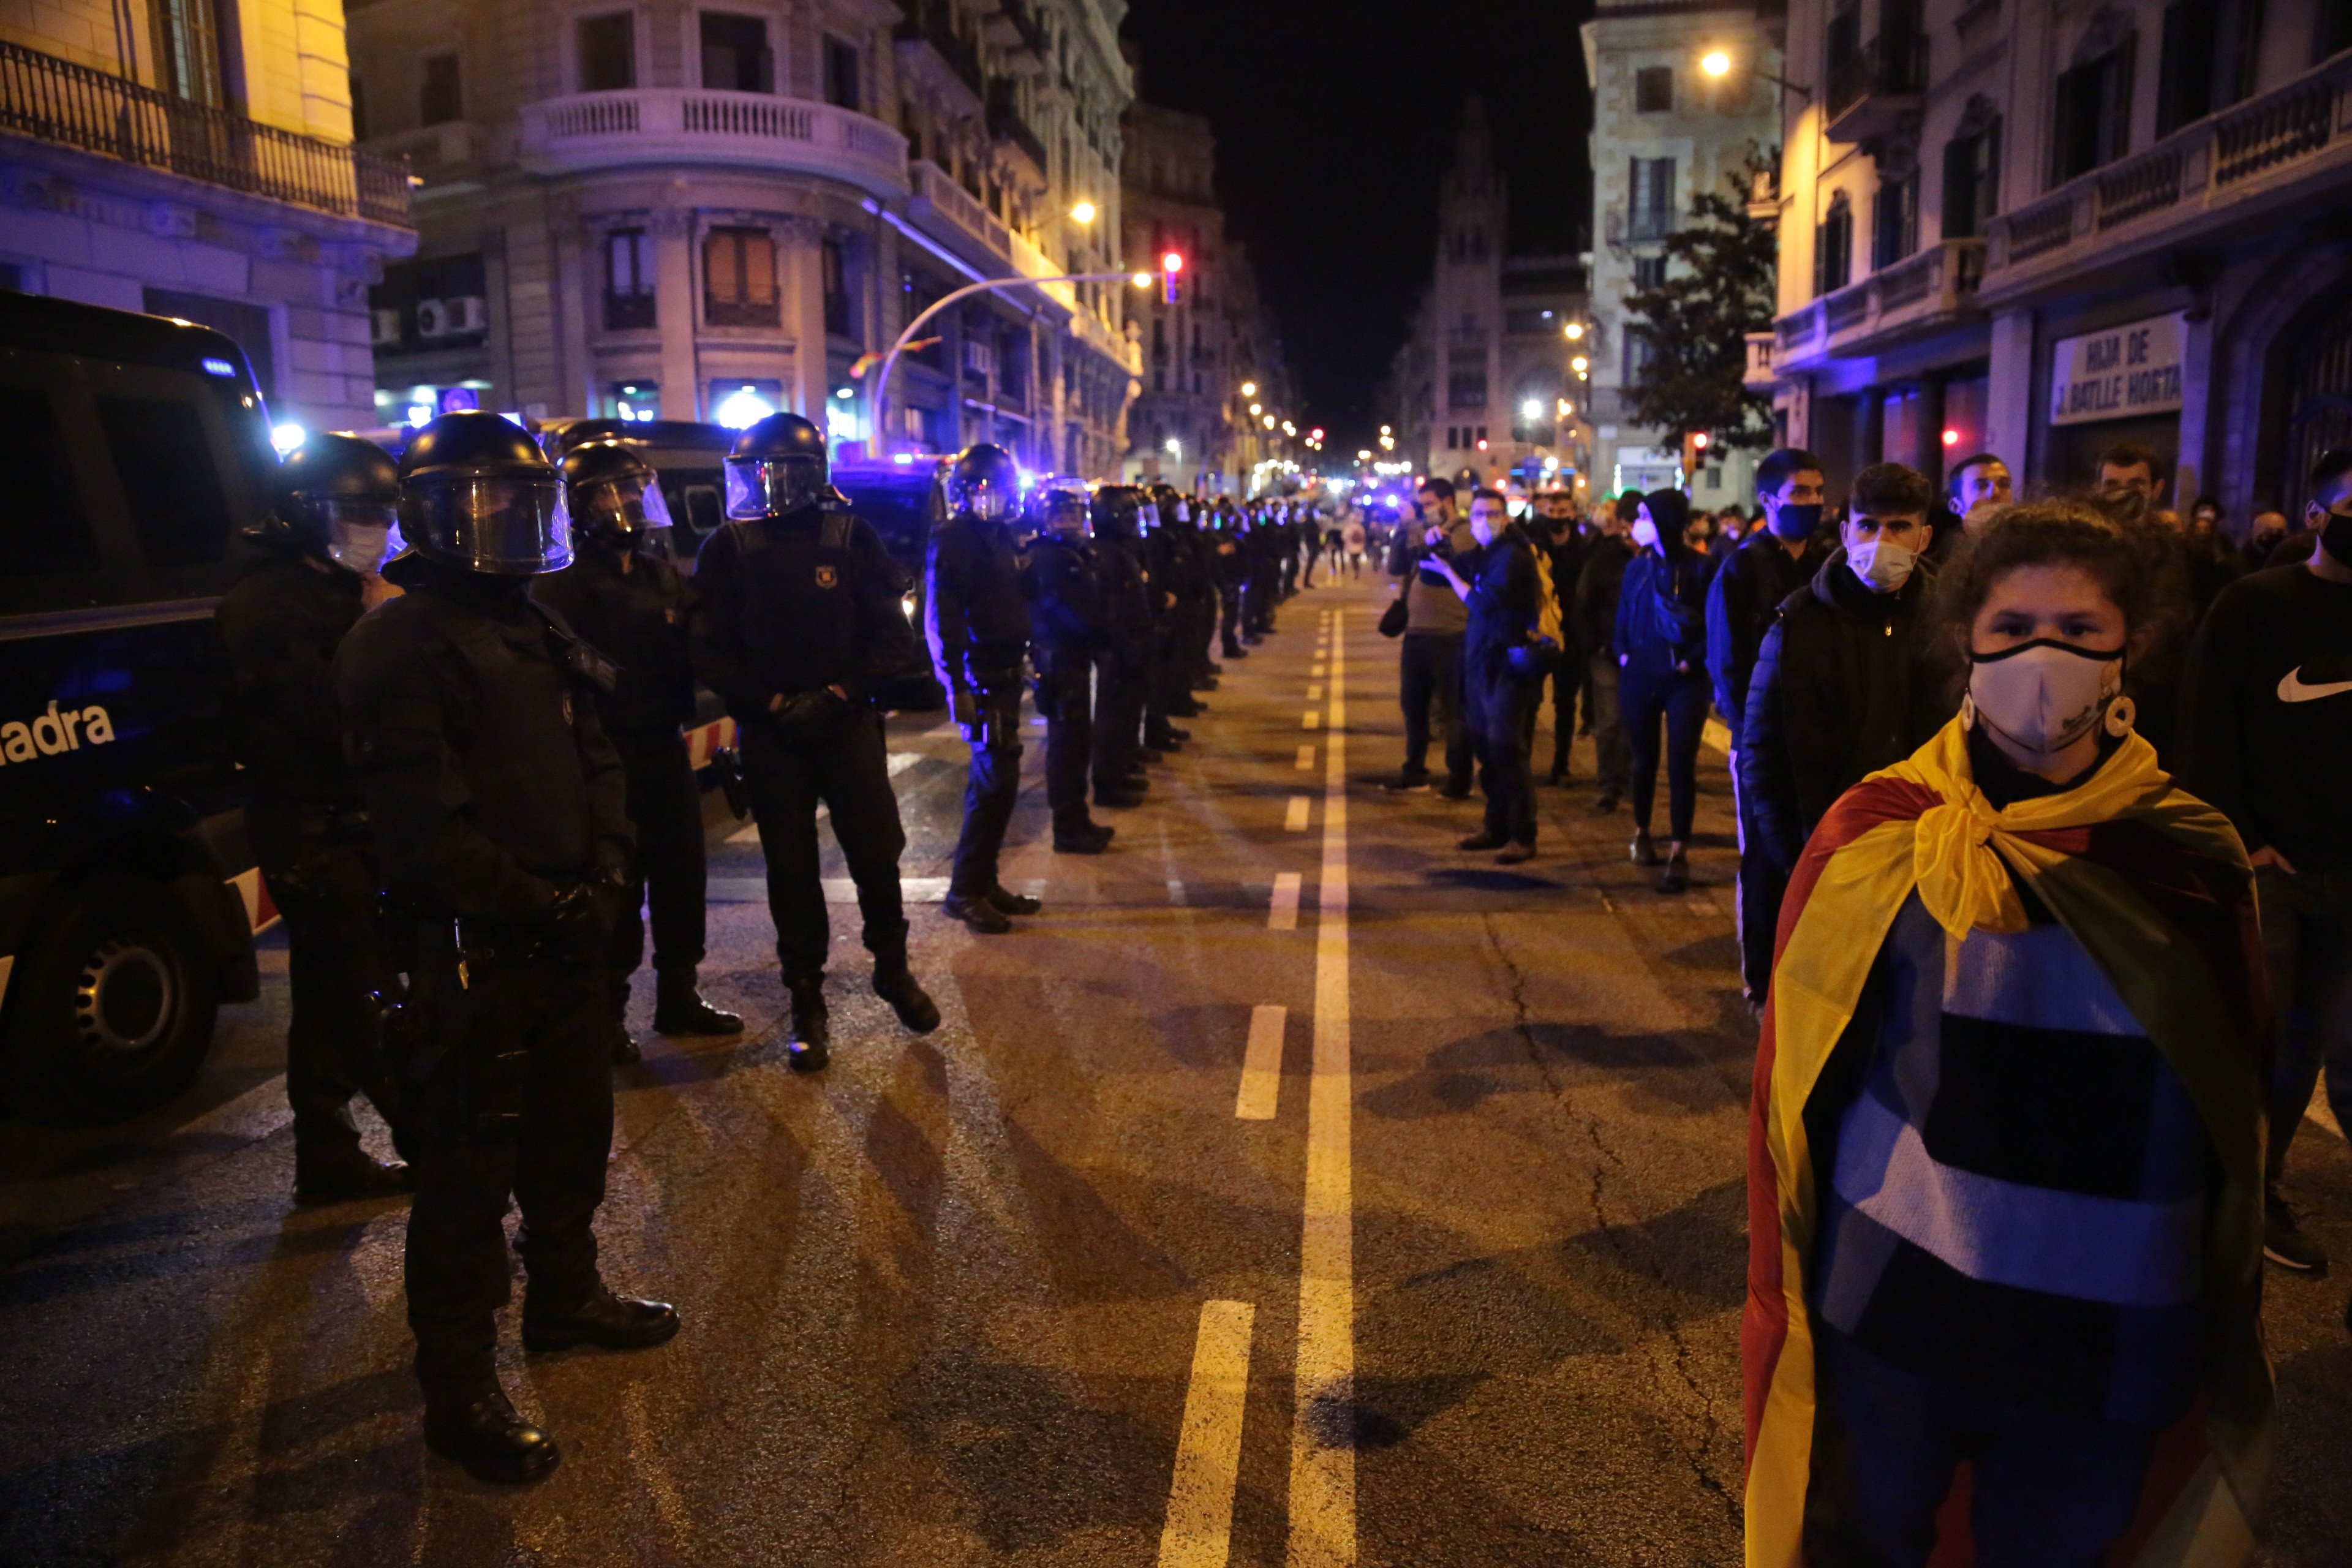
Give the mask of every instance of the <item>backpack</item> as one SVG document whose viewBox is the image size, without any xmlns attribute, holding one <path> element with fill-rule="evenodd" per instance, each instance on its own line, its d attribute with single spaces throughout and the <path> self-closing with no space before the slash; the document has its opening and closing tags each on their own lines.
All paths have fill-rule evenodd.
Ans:
<svg viewBox="0 0 2352 1568">
<path fill-rule="evenodd" d="M 1536 548 L 1534 553 L 1540 586 L 1540 599 L 1536 631 L 1538 638 L 1549 638 L 1558 647 L 1565 648 L 1567 645 L 1561 604 L 1552 574 L 1549 553 L 1540 548 Z"/>
</svg>

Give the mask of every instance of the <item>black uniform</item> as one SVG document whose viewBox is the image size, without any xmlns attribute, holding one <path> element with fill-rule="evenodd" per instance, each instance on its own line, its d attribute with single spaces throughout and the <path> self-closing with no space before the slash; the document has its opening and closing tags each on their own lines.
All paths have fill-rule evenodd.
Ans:
<svg viewBox="0 0 2352 1568">
<path fill-rule="evenodd" d="M 694 679 L 688 647 L 687 581 L 667 561 L 604 545 L 589 545 L 564 570 L 534 579 L 533 594 L 616 667 L 614 689 L 595 694 L 600 718 L 624 764 L 627 816 L 635 829 L 635 846 L 607 969 L 615 1018 L 626 1008 L 630 977 L 644 958 L 646 909 L 650 908 L 654 969 L 666 990 L 692 990 L 706 948 L 707 858 L 699 790 L 681 727 L 695 717 Z"/>
<path fill-rule="evenodd" d="M 926 629 L 936 672 L 971 746 L 963 824 L 951 867 L 950 894 L 963 899 L 981 899 L 998 889 L 998 858 L 1019 788 L 1021 695 L 1031 626 L 1018 560 L 1009 527 L 957 516 L 940 524 L 931 539 L 927 562 Z"/>
<path fill-rule="evenodd" d="M 1162 750 L 1178 738 L 1171 732 L 1170 719 L 1189 716 L 1200 710 L 1191 696 L 1192 672 L 1186 649 L 1186 630 L 1193 622 L 1195 542 L 1183 536 L 1164 516 L 1144 541 L 1144 559 L 1152 617 L 1150 683 L 1146 700 L 1145 744 Z"/>
<path fill-rule="evenodd" d="M 1229 659 L 1247 657 L 1239 640 L 1244 594 L 1249 565 L 1237 517 L 1223 514 L 1210 542 L 1213 553 L 1213 572 L 1219 606 L 1218 634 L 1223 657 Z"/>
<path fill-rule="evenodd" d="M 593 1219 L 603 1197 L 614 1115 L 602 967 L 614 896 L 600 910 L 578 889 L 617 889 L 631 850 L 621 763 L 603 731 L 587 671 L 594 656 L 525 595 L 526 582 L 432 568 L 411 591 L 362 620 L 346 638 L 334 665 L 352 765 L 363 789 L 392 890 L 424 927 L 411 1002 L 430 1019 L 436 1046 L 424 1089 L 423 1147 L 407 1247 L 408 1310 L 429 1404 L 494 1388 L 495 1313 L 509 1299 L 504 1216 L 511 1194 L 521 1209 L 530 1314 L 561 1318 L 601 1293 Z"/>
<path fill-rule="evenodd" d="M 1108 647 L 1102 581 L 1093 544 L 1048 533 L 1033 545 L 1026 573 L 1038 705 L 1048 723 L 1045 765 L 1047 800 L 1057 829 L 1087 823 L 1087 770 L 1094 749 L 1091 688 L 1095 661 Z"/>
<path fill-rule="evenodd" d="M 875 530 L 861 519 L 809 506 L 785 515 L 732 521 L 709 536 L 700 550 L 689 616 L 693 666 L 699 679 L 720 696 L 739 725 L 744 771 L 762 847 L 780 961 L 787 980 L 821 976 L 829 949 L 830 928 L 820 879 L 814 811 L 824 802 L 859 897 L 865 944 L 881 966 L 904 967 L 908 934 L 898 866 L 906 840 L 887 769 L 883 724 L 874 697 L 922 662 L 901 604 L 906 584 Z"/>
<path fill-rule="evenodd" d="M 226 705 L 232 746 L 253 791 L 245 813 L 249 840 L 270 896 L 287 923 L 291 1013 L 287 1048 L 287 1090 L 294 1119 L 298 1186 L 340 1184 L 340 1178 L 368 1167 L 348 1108 L 353 1094 L 364 1092 L 404 1145 L 409 1141 L 406 1096 L 384 1049 L 373 992 L 393 993 L 399 969 L 382 913 L 378 867 L 361 790 L 341 752 L 342 720 L 332 669 L 337 650 L 362 614 L 362 578 L 291 550 L 275 550 L 254 564 L 223 599 L 216 616 L 231 683 Z"/>
<path fill-rule="evenodd" d="M 1093 562 L 1105 623 L 1105 640 L 1096 658 L 1099 683 L 1095 732 L 1094 777 L 1097 803 L 1118 795 L 1140 768 L 1140 730 L 1150 674 L 1150 608 L 1139 541 L 1099 532 L 1093 546 Z"/>
</svg>

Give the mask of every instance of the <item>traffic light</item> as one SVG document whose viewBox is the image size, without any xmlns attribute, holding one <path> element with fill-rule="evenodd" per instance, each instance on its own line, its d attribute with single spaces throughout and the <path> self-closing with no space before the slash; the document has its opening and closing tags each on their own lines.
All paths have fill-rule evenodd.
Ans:
<svg viewBox="0 0 2352 1568">
<path fill-rule="evenodd" d="M 1162 271 L 1161 275 L 1163 303 L 1170 306 L 1177 305 L 1181 300 L 1181 275 L 1185 263 L 1185 258 L 1179 252 L 1170 251 L 1161 257 Z"/>
<path fill-rule="evenodd" d="M 1711 443 L 1709 433 L 1702 431 L 1686 435 L 1684 439 L 1682 467 L 1685 475 L 1696 473 L 1707 458 Z"/>
</svg>

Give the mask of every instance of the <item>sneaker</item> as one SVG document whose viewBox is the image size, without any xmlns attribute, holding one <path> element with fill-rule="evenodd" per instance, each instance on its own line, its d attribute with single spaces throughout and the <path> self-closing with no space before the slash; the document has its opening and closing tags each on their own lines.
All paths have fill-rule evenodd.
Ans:
<svg viewBox="0 0 2352 1568">
<path fill-rule="evenodd" d="M 1657 887 L 1658 891 L 1666 894 L 1679 894 L 1687 889 L 1690 880 L 1688 863 L 1684 852 L 1677 849 L 1666 858 Z"/>
<path fill-rule="evenodd" d="M 2291 1204 L 2273 1193 L 2266 1198 L 2263 1253 L 2268 1261 L 2288 1269 L 2323 1278 L 2328 1270 L 2328 1258 L 2321 1245 L 2301 1231 L 2297 1216 Z"/>
<path fill-rule="evenodd" d="M 1502 848 L 1507 841 L 1483 829 L 1458 841 L 1457 849 L 1467 852 L 1480 852 Z"/>
<path fill-rule="evenodd" d="M 1427 772 L 1405 772 L 1391 780 L 1385 780 L 1381 783 L 1381 788 L 1391 793 L 1429 793 L 1433 787 Z"/>
<path fill-rule="evenodd" d="M 1523 864 L 1534 858 L 1537 852 L 1535 845 L 1529 841 L 1511 844 L 1496 856 L 1496 862 L 1499 865 L 1510 866 Z"/>
<path fill-rule="evenodd" d="M 1654 847 L 1650 831 L 1645 828 L 1638 828 L 1632 840 L 1629 848 L 1629 856 L 1633 865 L 1653 868 L 1660 863 L 1660 858 Z"/>
</svg>

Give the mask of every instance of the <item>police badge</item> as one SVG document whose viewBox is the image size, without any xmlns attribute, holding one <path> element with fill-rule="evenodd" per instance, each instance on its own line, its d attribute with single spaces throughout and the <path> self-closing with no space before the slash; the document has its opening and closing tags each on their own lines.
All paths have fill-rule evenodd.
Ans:
<svg viewBox="0 0 2352 1568">
<path fill-rule="evenodd" d="M 815 583 L 821 588 L 829 590 L 838 585 L 838 569 L 833 564 L 825 563 L 815 566 Z"/>
</svg>

